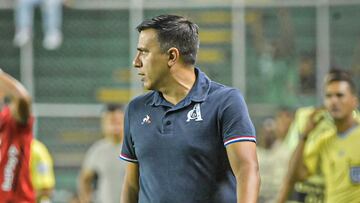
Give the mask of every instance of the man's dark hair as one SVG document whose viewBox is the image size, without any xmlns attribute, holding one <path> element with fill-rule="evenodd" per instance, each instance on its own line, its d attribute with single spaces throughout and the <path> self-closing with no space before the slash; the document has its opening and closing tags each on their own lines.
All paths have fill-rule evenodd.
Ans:
<svg viewBox="0 0 360 203">
<path fill-rule="evenodd" d="M 149 20 L 145 20 L 135 28 L 140 32 L 147 29 L 154 29 L 157 31 L 157 35 L 160 46 L 161 51 L 164 53 L 172 47 L 174 47 L 178 49 L 180 53 L 180 56 L 185 64 L 194 65 L 196 60 L 197 52 L 199 45 L 198 30 L 198 26 L 184 17 L 180 16 L 172 15 L 160 15 Z"/>
<path fill-rule="evenodd" d="M 113 112 L 117 110 L 123 111 L 124 107 L 122 104 L 114 103 L 109 103 L 105 105 L 103 112 Z"/>
<path fill-rule="evenodd" d="M 356 85 L 355 84 L 352 78 L 350 73 L 344 70 L 338 69 L 331 69 L 327 75 L 325 79 L 325 85 L 329 85 L 330 83 L 335 82 L 343 81 L 348 83 L 350 87 L 351 92 L 355 95 L 357 95 Z"/>
</svg>

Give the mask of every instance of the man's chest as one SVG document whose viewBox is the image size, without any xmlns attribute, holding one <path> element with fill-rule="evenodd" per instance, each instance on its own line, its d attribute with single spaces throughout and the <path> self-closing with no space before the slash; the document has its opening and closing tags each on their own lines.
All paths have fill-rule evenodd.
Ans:
<svg viewBox="0 0 360 203">
<path fill-rule="evenodd" d="M 148 108 L 141 112 L 132 115 L 130 126 L 130 132 L 138 158 L 146 154 L 152 153 L 156 151 L 164 153 L 175 149 L 185 154 L 189 151 L 203 153 L 209 153 L 223 144 L 222 140 L 221 127 L 219 119 L 218 112 L 214 106 L 210 106 L 205 103 L 196 103 L 183 108 L 175 110 L 167 109 L 161 106 L 154 108 Z"/>
<path fill-rule="evenodd" d="M 357 175 L 353 181 L 356 179 L 355 183 L 356 182 L 360 182 L 360 148 L 357 146 L 360 140 L 359 134 L 358 136 L 353 136 L 343 139 L 339 139 L 330 143 L 325 149 L 322 157 L 324 164 L 324 169 L 326 173 L 335 179 L 341 179 L 345 178 L 348 179 L 350 174 L 350 179 L 353 179 L 351 175 L 352 171 L 355 171 Z M 345 177 L 340 177 L 341 174 L 349 174 Z M 334 174 L 340 174 L 338 176 Z"/>
</svg>

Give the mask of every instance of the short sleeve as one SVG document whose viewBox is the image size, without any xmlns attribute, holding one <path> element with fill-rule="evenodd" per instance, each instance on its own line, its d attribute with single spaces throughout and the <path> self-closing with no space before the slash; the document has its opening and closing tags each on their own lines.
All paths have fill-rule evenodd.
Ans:
<svg viewBox="0 0 360 203">
<path fill-rule="evenodd" d="M 224 145 L 226 146 L 232 143 L 245 141 L 256 142 L 255 129 L 249 115 L 247 107 L 244 99 L 240 92 L 235 89 L 231 89 L 224 97 L 223 105 L 221 105 L 220 110 L 220 123 L 223 137 Z"/>
<path fill-rule="evenodd" d="M 41 143 L 36 140 L 33 140 L 31 146 L 31 170 L 33 184 L 36 189 L 51 188 L 55 187 L 55 180 L 53 168 L 53 162 L 51 157 L 50 154 L 45 146 Z"/>
<path fill-rule="evenodd" d="M 130 103 L 127 108 L 125 112 L 124 123 L 124 136 L 121 153 L 119 157 L 123 160 L 136 163 L 138 162 L 135 152 L 134 144 L 130 128 L 130 120 L 131 120 L 129 110 L 131 107 L 131 103 Z"/>
</svg>

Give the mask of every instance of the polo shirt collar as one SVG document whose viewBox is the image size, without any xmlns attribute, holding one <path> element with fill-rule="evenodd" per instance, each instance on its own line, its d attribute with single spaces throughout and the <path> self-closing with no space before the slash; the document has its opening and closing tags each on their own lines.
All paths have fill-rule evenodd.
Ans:
<svg viewBox="0 0 360 203">
<path fill-rule="evenodd" d="M 203 102 L 206 98 L 209 92 L 210 88 L 210 84 L 211 80 L 199 69 L 195 67 L 195 71 L 196 79 L 194 86 L 191 89 L 187 96 L 178 104 L 175 106 L 182 105 L 180 106 L 185 106 L 190 105 L 191 101 L 196 102 Z M 149 104 L 156 106 L 164 105 L 165 106 L 173 106 L 173 105 L 166 101 L 162 96 L 160 92 L 156 91 L 154 91 L 153 98 L 152 102 Z"/>
</svg>

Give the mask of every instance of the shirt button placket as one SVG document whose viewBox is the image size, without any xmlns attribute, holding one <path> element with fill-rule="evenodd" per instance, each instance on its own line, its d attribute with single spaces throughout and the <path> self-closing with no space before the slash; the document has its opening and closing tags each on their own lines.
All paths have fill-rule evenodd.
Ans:
<svg viewBox="0 0 360 203">
<path fill-rule="evenodd" d="M 163 134 L 169 134 L 171 133 L 172 123 L 170 119 L 170 116 L 169 115 L 165 115 L 163 119 Z"/>
</svg>

